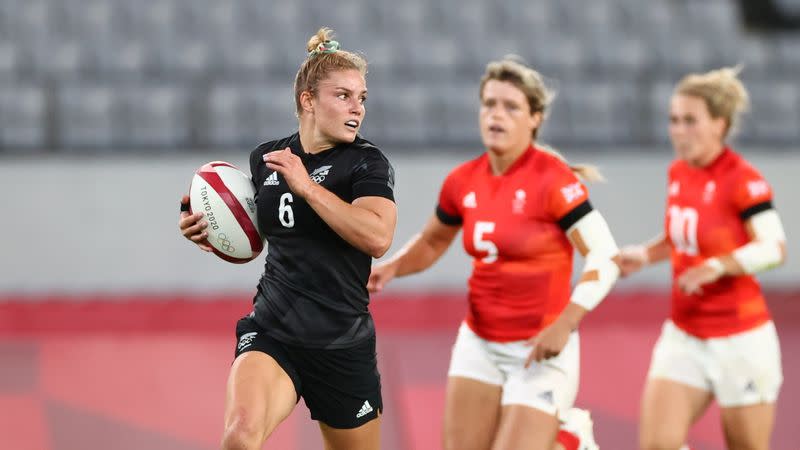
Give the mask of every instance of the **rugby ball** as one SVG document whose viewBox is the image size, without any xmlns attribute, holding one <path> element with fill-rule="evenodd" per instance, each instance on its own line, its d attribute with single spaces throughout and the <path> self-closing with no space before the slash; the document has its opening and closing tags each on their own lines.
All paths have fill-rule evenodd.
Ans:
<svg viewBox="0 0 800 450">
<path fill-rule="evenodd" d="M 226 261 L 234 263 L 245 263 L 257 257 L 264 248 L 263 238 L 257 226 L 255 197 L 256 191 L 251 179 L 234 165 L 221 161 L 213 161 L 202 166 L 195 172 L 190 187 L 190 212 L 203 212 L 208 225 L 206 229 L 208 233 L 207 241 L 215 254 Z"/>
</svg>

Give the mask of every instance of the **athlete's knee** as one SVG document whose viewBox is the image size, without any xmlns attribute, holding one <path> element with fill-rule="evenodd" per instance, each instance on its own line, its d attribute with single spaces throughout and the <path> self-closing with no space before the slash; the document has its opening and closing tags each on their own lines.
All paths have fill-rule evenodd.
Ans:
<svg viewBox="0 0 800 450">
<path fill-rule="evenodd" d="M 454 439 L 446 434 L 443 437 L 443 444 L 442 446 L 443 450 L 459 450 L 462 448 L 461 443 L 458 439 Z"/>
<path fill-rule="evenodd" d="M 222 450 L 257 450 L 261 448 L 264 438 L 264 431 L 259 427 L 249 423 L 245 420 L 238 420 L 234 419 L 230 424 L 226 425 L 223 436 L 222 443 Z"/>
<path fill-rule="evenodd" d="M 742 438 L 738 439 L 733 439 L 727 438 L 729 450 L 769 450 L 769 442 L 759 442 L 755 439 Z"/>
<path fill-rule="evenodd" d="M 441 436 L 442 440 L 442 450 L 457 450 L 459 442 L 458 437 L 455 431 L 446 426 Z"/>
<path fill-rule="evenodd" d="M 684 447 L 681 441 L 663 441 L 659 442 L 653 441 L 647 442 L 640 442 L 640 450 L 680 450 Z"/>
<path fill-rule="evenodd" d="M 474 448 L 475 443 L 470 441 L 465 437 L 465 433 L 462 433 L 455 430 L 451 430 L 449 431 L 445 431 L 442 436 L 443 444 L 443 450 L 466 450 Z"/>
<path fill-rule="evenodd" d="M 684 443 L 684 439 L 681 433 L 672 432 L 671 430 L 653 430 L 652 432 L 641 433 L 639 440 L 639 446 L 640 450 L 680 450 Z"/>
</svg>

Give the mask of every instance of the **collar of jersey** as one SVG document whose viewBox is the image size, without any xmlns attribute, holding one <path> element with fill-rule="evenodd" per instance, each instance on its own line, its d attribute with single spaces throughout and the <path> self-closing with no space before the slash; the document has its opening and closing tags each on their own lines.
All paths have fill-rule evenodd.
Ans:
<svg viewBox="0 0 800 450">
<path fill-rule="evenodd" d="M 325 156 L 336 150 L 351 144 L 345 143 L 341 143 L 337 144 L 332 147 L 317 153 L 307 153 L 303 148 L 299 136 L 299 132 L 292 137 L 289 146 L 291 151 L 302 159 L 309 159 L 320 158 Z M 356 141 L 361 137 L 357 136 Z"/>
</svg>

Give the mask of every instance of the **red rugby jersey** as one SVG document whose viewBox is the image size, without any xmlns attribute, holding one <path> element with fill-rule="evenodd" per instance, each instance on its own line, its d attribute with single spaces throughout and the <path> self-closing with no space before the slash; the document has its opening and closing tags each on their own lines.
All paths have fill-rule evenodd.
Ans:
<svg viewBox="0 0 800 450">
<path fill-rule="evenodd" d="M 485 339 L 501 342 L 526 339 L 535 335 L 544 327 L 553 322 L 569 301 L 573 248 L 563 231 L 586 212 L 591 210 L 586 189 L 565 163 L 549 153 L 530 147 L 504 174 L 497 176 L 492 174 L 487 153 L 460 165 L 447 176 L 440 193 L 437 214 L 444 224 L 463 225 L 463 245 L 467 253 L 473 257 L 473 270 L 469 282 L 469 307 L 466 322 L 474 332 Z"/>
<path fill-rule="evenodd" d="M 724 277 L 713 283 L 702 286 L 702 294 L 686 296 L 677 287 L 677 278 L 686 270 L 709 258 L 728 254 L 749 241 L 744 222 L 757 213 L 771 208 L 772 190 L 758 171 L 739 155 L 727 147 L 714 162 L 704 168 L 693 168 L 680 159 L 673 162 L 669 170 L 668 197 L 665 224 L 665 234 L 672 247 L 671 255 L 673 274 L 671 317 L 676 325 L 691 334 L 703 338 L 724 336 L 747 330 L 762 324 L 770 318 L 759 284 L 753 276 Z"/>
</svg>

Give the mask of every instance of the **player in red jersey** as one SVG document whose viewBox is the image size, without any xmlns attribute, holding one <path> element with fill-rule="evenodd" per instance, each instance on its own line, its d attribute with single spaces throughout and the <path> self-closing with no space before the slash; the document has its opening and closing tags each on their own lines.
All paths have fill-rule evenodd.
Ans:
<svg viewBox="0 0 800 450">
<path fill-rule="evenodd" d="M 587 190 L 578 177 L 597 180 L 599 173 L 591 166 L 570 167 L 560 155 L 534 142 L 551 96 L 536 71 L 511 58 L 489 63 L 480 85 L 480 130 L 486 153 L 455 168 L 443 182 L 436 211 L 423 230 L 387 261 L 373 267 L 368 288 L 376 292 L 395 277 L 419 272 L 430 267 L 448 248 L 461 228 L 465 251 L 473 257 L 473 271 L 469 281 L 469 312 L 456 338 L 448 374 L 443 443 L 446 450 L 521 449 L 596 449 L 587 412 L 572 408 L 577 391 L 579 371 L 579 341 L 577 327 L 583 316 L 603 299 L 619 275 L 619 268 L 612 260 L 619 251 L 604 219 L 589 203 Z M 583 275 L 574 290 L 570 291 L 574 247 L 587 259 Z"/>
<path fill-rule="evenodd" d="M 702 74 L 691 74 L 678 83 L 671 100 L 670 115 L 670 134 L 677 157 L 669 169 L 667 208 L 664 233 L 648 244 L 626 247 L 621 254 L 623 276 L 632 273 L 644 266 L 671 258 L 673 273 L 671 317 L 665 324 L 654 351 L 643 397 L 640 430 L 641 449 L 677 449 L 685 439 L 691 424 L 701 416 L 712 399 L 716 399 L 722 410 L 722 422 L 728 449 L 767 449 L 774 419 L 774 406 L 782 380 L 782 374 L 778 339 L 758 283 L 752 274 L 781 264 L 785 257 L 785 238 L 780 219 L 772 204 L 772 189 L 758 171 L 724 142 L 748 103 L 748 95 L 735 69 L 721 69 Z"/>
</svg>

